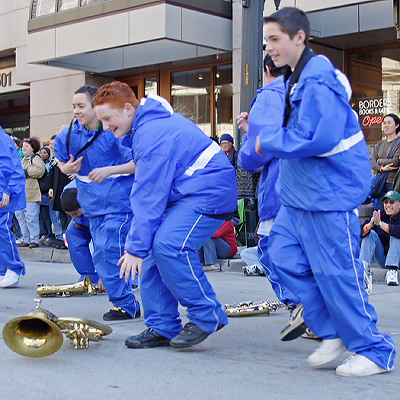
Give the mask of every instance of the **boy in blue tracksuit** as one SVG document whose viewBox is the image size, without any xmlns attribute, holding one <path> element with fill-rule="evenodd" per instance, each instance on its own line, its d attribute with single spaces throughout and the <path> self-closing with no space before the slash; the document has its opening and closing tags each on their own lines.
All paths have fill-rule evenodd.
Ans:
<svg viewBox="0 0 400 400">
<path fill-rule="evenodd" d="M 289 65 L 293 72 L 287 78 L 287 93 L 283 127 L 278 132 L 266 128 L 261 131 L 257 146 L 259 152 L 266 151 L 281 159 L 280 184 L 279 192 L 282 204 L 270 235 L 270 257 L 283 283 L 299 297 L 304 307 L 304 318 L 306 323 L 315 334 L 324 339 L 321 345 L 308 359 L 309 364 L 316 367 L 323 365 L 339 356 L 346 348 L 354 354 L 335 370 L 337 374 L 343 376 L 364 376 L 386 372 L 393 368 L 395 351 L 391 337 L 379 332 L 376 325 L 377 317 L 375 310 L 368 302 L 368 297 L 363 284 L 363 265 L 358 258 L 360 233 L 358 217 L 354 210 L 367 198 L 370 184 L 370 168 L 368 152 L 356 115 L 348 103 L 348 95 L 334 68 L 328 59 L 322 56 L 315 56 L 307 46 L 310 33 L 310 25 L 306 14 L 294 7 L 287 7 L 264 19 L 264 36 L 267 43 L 267 50 L 276 66 Z"/>
<path fill-rule="evenodd" d="M 201 342 L 209 335 L 227 324 L 227 317 L 204 273 L 196 251 L 208 240 L 224 221 L 230 219 L 237 203 L 237 189 L 234 169 L 218 145 L 209 138 L 194 124 L 179 114 L 175 114 L 167 101 L 157 95 L 150 95 L 139 103 L 129 86 L 119 81 L 101 87 L 95 98 L 96 113 L 106 128 L 112 130 L 117 138 L 127 135 L 124 141 L 132 147 L 136 167 L 135 180 L 131 195 L 131 202 L 134 219 L 125 244 L 126 254 L 121 259 L 121 276 L 129 277 L 135 270 L 139 271 L 142 298 L 147 329 L 140 334 L 127 338 L 126 343 L 128 347 L 139 348 L 161 346 L 188 347 Z M 190 322 L 182 329 L 178 311 L 178 302 L 187 308 Z M 155 262 L 147 262 L 142 268 L 143 260 L 151 254 Z"/>
<path fill-rule="evenodd" d="M 61 204 L 63 209 L 72 219 L 69 224 L 65 233 L 72 262 L 76 270 L 80 276 L 79 281 L 82 281 L 85 277 L 89 277 L 93 284 L 98 284 L 99 278 L 94 265 L 92 255 L 90 251 L 89 245 L 92 240 L 92 236 L 90 232 L 90 222 L 84 215 L 81 207 L 77 199 L 77 189 L 68 185 L 64 190 L 61 196 Z"/>
<path fill-rule="evenodd" d="M 18 210 L 23 210 L 26 206 L 25 188 L 26 178 L 13 140 L 0 128 L 0 287 L 2 288 L 18 286 L 19 281 L 19 277 L 25 274 L 25 267 L 19 256 L 16 243 L 15 236 L 12 230 L 14 212 Z"/>
<path fill-rule="evenodd" d="M 260 223 L 257 233 L 260 239 L 258 245 L 259 259 L 278 298 L 282 302 L 291 310 L 291 322 L 281 333 L 281 340 L 293 340 L 304 332 L 306 327 L 302 315 L 302 306 L 295 310 L 300 300 L 281 283 L 269 259 L 268 244 L 269 234 L 280 207 L 281 202 L 276 191 L 276 184 L 279 174 L 279 158 L 267 152 L 262 155 L 257 154 L 255 147 L 256 139 L 262 128 L 267 127 L 272 131 L 278 131 L 282 125 L 284 105 L 285 90 L 283 76 L 288 67 L 276 68 L 270 57 L 267 53 L 264 59 L 264 70 L 266 85 L 258 90 L 249 114 L 243 112 L 238 118 L 238 127 L 248 133 L 243 136 L 243 144 L 238 156 L 238 165 L 252 174 L 261 167 L 262 169 L 258 185 L 258 210 Z"/>
<path fill-rule="evenodd" d="M 86 217 L 88 218 L 94 245 L 93 259 L 97 272 L 105 287 L 110 300 L 115 305 L 108 313 L 104 314 L 103 319 L 108 320 L 120 320 L 134 318 L 140 316 L 140 308 L 131 289 L 131 281 L 126 282 L 119 277 L 118 259 L 123 255 L 125 239 L 132 219 L 132 214 L 129 201 L 129 195 L 133 180 L 134 167 L 130 150 L 125 148 L 115 137 L 112 133 L 103 129 L 95 114 L 92 102 L 97 89 L 90 86 L 84 86 L 76 91 L 73 100 L 74 114 L 77 119 L 69 128 L 65 128 L 57 137 L 54 150 L 62 172 L 66 174 L 76 174 L 78 194 L 78 200 Z"/>
</svg>

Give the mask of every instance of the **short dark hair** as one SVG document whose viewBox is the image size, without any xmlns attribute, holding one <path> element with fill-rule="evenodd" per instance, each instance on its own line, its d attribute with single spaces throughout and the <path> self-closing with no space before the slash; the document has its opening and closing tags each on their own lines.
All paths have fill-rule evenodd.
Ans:
<svg viewBox="0 0 400 400">
<path fill-rule="evenodd" d="M 387 117 L 391 117 L 394 121 L 397 126 L 396 131 L 396 133 L 399 133 L 400 131 L 400 119 L 396 114 L 390 113 L 392 114 L 388 114 L 383 117 L 383 119 Z"/>
<path fill-rule="evenodd" d="M 308 42 L 310 37 L 310 22 L 306 14 L 301 10 L 295 7 L 285 7 L 269 16 L 264 17 L 264 23 L 277 22 L 281 27 L 282 32 L 287 33 L 291 39 L 301 30 L 305 32 L 305 40 L 304 42 L 305 46 Z"/>
<path fill-rule="evenodd" d="M 93 86 L 87 85 L 80 87 L 79 89 L 75 91 L 75 94 L 83 93 L 87 95 L 90 100 L 92 107 L 94 107 L 94 98 L 98 90 L 98 88 Z"/>
<path fill-rule="evenodd" d="M 12 138 L 15 144 L 18 148 L 20 148 L 22 143 L 21 139 L 17 138 L 19 137 L 12 136 Z"/>
<path fill-rule="evenodd" d="M 55 140 L 57 136 L 56 134 L 54 135 L 52 135 L 49 140 Z"/>
<path fill-rule="evenodd" d="M 267 67 L 273 77 L 277 77 L 285 74 L 287 71 L 289 67 L 287 65 L 282 67 L 276 67 L 269 54 L 266 54 L 264 58 L 264 70 L 266 73 Z"/>
<path fill-rule="evenodd" d="M 61 196 L 61 203 L 62 209 L 66 212 L 72 212 L 76 211 L 81 208 L 81 207 L 77 199 L 78 190 L 75 188 L 69 188 L 64 190 Z"/>
<path fill-rule="evenodd" d="M 28 137 L 30 138 L 25 138 L 21 141 L 27 143 L 33 148 L 33 152 L 36 153 L 40 150 L 41 146 L 40 140 L 38 138 L 34 137 Z"/>
</svg>

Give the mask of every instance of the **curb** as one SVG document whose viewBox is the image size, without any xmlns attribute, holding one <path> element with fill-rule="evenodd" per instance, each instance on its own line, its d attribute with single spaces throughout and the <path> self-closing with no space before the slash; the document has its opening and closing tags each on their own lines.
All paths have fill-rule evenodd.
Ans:
<svg viewBox="0 0 400 400">
<path fill-rule="evenodd" d="M 25 248 L 18 248 L 19 253 L 21 258 L 31 261 L 48 262 L 71 263 L 70 255 L 68 250 L 61 250 L 45 246 L 41 246 L 33 249 Z"/>
<path fill-rule="evenodd" d="M 67 263 L 71 263 L 70 255 L 68 250 L 60 250 L 45 246 L 41 246 L 38 248 L 31 249 L 27 248 L 17 248 L 22 259 L 33 261 L 46 262 Z M 231 259 L 218 259 L 221 268 L 220 272 L 237 272 L 242 273 L 242 267 L 246 265 L 242 259 L 238 258 Z M 374 264 L 370 267 L 373 274 L 373 282 L 385 282 L 385 279 L 387 270 Z"/>
</svg>

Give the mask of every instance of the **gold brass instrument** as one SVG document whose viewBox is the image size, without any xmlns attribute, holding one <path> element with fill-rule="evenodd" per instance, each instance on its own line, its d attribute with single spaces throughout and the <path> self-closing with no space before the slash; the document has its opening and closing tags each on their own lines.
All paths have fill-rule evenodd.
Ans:
<svg viewBox="0 0 400 400">
<path fill-rule="evenodd" d="M 63 342 L 63 333 L 69 338 L 75 349 L 89 348 L 89 341 L 99 341 L 101 337 L 109 334 L 113 331 L 111 327 L 88 319 L 72 317 L 59 318 L 47 310 L 40 307 L 41 300 L 36 299 L 36 308 L 26 315 L 14 318 L 7 322 L 3 329 L 3 337 L 5 342 L 9 348 L 19 354 L 31 357 L 43 357 L 54 353 L 59 350 Z"/>
<path fill-rule="evenodd" d="M 270 301 L 266 300 L 266 301 L 255 302 L 255 301 L 242 302 L 233 304 L 225 304 L 224 307 L 225 313 L 230 317 L 238 317 L 254 315 L 263 314 L 267 314 L 269 315 L 274 312 L 281 308 L 287 307 L 282 303 L 277 301 Z"/>
<path fill-rule="evenodd" d="M 85 277 L 82 281 L 72 283 L 55 285 L 50 284 L 48 285 L 38 284 L 37 291 L 38 294 L 43 297 L 65 297 L 77 294 L 86 294 L 90 295 L 100 293 L 96 285 L 92 283 L 89 277 Z"/>
</svg>

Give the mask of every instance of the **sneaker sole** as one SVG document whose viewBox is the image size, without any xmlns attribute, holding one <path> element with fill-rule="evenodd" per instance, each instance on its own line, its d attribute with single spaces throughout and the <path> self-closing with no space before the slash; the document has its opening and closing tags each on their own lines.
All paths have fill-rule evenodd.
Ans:
<svg viewBox="0 0 400 400">
<path fill-rule="evenodd" d="M 139 349 L 144 349 L 158 347 L 170 347 L 170 340 L 161 341 L 150 343 L 148 343 L 144 344 L 139 342 L 135 343 L 129 343 L 128 339 L 127 341 L 126 339 L 125 344 L 128 348 Z"/>
<path fill-rule="evenodd" d="M 19 286 L 19 280 L 11 284 L 5 286 L 1 284 L 1 280 L 0 283 L 0 288 L 14 288 Z"/>
<path fill-rule="evenodd" d="M 173 339 L 170 341 L 170 346 L 176 348 L 185 348 L 190 347 L 194 345 L 198 344 L 204 341 L 209 335 L 210 334 L 206 334 L 193 341 L 189 342 L 174 342 Z"/>
<path fill-rule="evenodd" d="M 301 324 L 296 326 L 292 325 L 288 325 L 281 331 L 280 338 L 281 341 L 290 341 L 295 339 L 301 336 L 306 332 L 307 326 L 303 321 Z M 290 327 L 290 330 L 285 330 Z"/>
<path fill-rule="evenodd" d="M 376 372 L 371 372 L 364 374 L 354 374 L 338 371 L 336 369 L 336 375 L 346 377 L 358 377 L 375 375 L 390 372 L 390 369 L 389 371 L 385 370 L 375 371 Z"/>
</svg>

